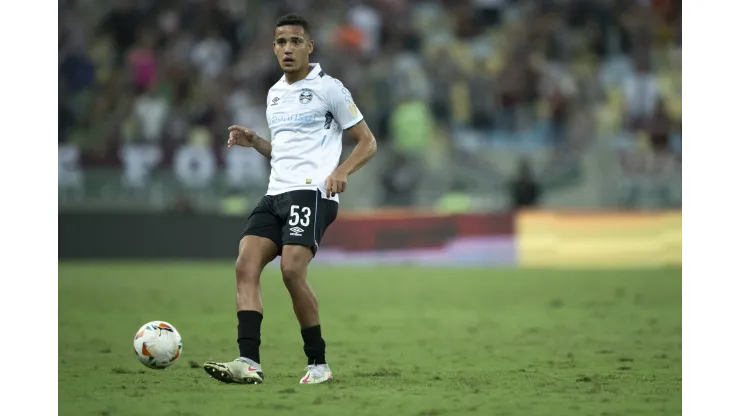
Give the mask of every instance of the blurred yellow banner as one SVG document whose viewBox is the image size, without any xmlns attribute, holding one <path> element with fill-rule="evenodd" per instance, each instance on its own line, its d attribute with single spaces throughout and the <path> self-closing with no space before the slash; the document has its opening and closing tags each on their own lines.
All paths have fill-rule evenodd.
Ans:
<svg viewBox="0 0 740 416">
<path fill-rule="evenodd" d="M 682 213 L 678 211 L 644 212 L 539 212 L 523 212 L 517 215 L 516 228 L 518 255 L 518 265 L 526 267 L 560 267 L 621 268 L 676 266 L 682 265 Z"/>
</svg>

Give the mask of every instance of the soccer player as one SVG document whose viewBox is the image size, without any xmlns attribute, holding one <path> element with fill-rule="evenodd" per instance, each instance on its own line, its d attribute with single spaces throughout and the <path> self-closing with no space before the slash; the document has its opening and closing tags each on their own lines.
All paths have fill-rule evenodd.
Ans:
<svg viewBox="0 0 740 416">
<path fill-rule="evenodd" d="M 332 380 L 332 373 L 327 364 L 319 317 L 317 300 L 307 280 L 307 266 L 317 252 L 323 234 L 338 214 L 338 194 L 345 191 L 349 175 L 361 168 L 376 152 L 376 141 L 348 91 L 341 82 L 324 72 L 318 63 L 308 63 L 314 47 L 308 22 L 300 15 L 290 14 L 277 19 L 272 48 L 285 75 L 268 91 L 266 114 L 272 138 L 269 142 L 245 127 L 232 125 L 229 129 L 228 147 L 237 146 L 251 147 L 270 160 L 271 172 L 267 191 L 249 217 L 240 242 L 236 266 L 236 305 L 237 309 L 239 357 L 231 362 L 205 362 L 204 370 L 218 380 L 229 383 L 255 384 L 264 382 L 259 350 L 263 310 L 260 291 L 260 276 L 265 266 L 279 255 L 284 283 L 292 299 L 294 311 L 300 326 L 308 363 L 307 371 L 299 382 L 303 384 L 317 384 Z M 350 155 L 341 165 L 342 136 L 345 129 L 357 144 Z"/>
</svg>

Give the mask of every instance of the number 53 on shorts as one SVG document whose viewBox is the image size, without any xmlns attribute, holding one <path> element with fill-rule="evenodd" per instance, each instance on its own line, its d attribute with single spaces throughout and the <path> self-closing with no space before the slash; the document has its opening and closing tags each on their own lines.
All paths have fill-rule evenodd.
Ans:
<svg viewBox="0 0 740 416">
<path fill-rule="evenodd" d="M 338 212 L 338 203 L 332 200 L 324 199 L 318 191 L 305 191 L 301 190 L 286 193 L 286 203 L 282 209 L 287 215 L 286 221 L 282 231 L 283 244 L 297 244 L 309 247 L 316 252 L 324 232 L 334 220 Z"/>
<path fill-rule="evenodd" d="M 310 226 L 311 216 L 311 208 L 307 207 L 308 206 L 301 207 L 298 205 L 291 205 L 289 218 L 288 225 L 294 226 L 299 225 L 306 227 Z"/>
</svg>

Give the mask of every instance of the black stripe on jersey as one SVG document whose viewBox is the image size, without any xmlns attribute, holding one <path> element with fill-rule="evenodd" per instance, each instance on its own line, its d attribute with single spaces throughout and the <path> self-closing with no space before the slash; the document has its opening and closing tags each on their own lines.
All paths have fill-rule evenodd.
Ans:
<svg viewBox="0 0 740 416">
<path fill-rule="evenodd" d="M 327 112 L 325 115 L 325 120 L 324 129 L 330 129 L 333 121 L 333 115 L 331 112 Z"/>
</svg>

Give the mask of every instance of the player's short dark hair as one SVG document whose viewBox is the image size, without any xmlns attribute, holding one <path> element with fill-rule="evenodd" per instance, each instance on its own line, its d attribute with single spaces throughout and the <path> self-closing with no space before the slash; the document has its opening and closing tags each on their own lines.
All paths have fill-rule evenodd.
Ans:
<svg viewBox="0 0 740 416">
<path fill-rule="evenodd" d="M 304 30 L 304 31 L 308 36 L 310 33 L 310 27 L 308 22 L 303 16 L 296 14 L 287 14 L 277 19 L 276 26 L 277 27 L 293 25 L 296 26 L 301 26 Z"/>
</svg>

